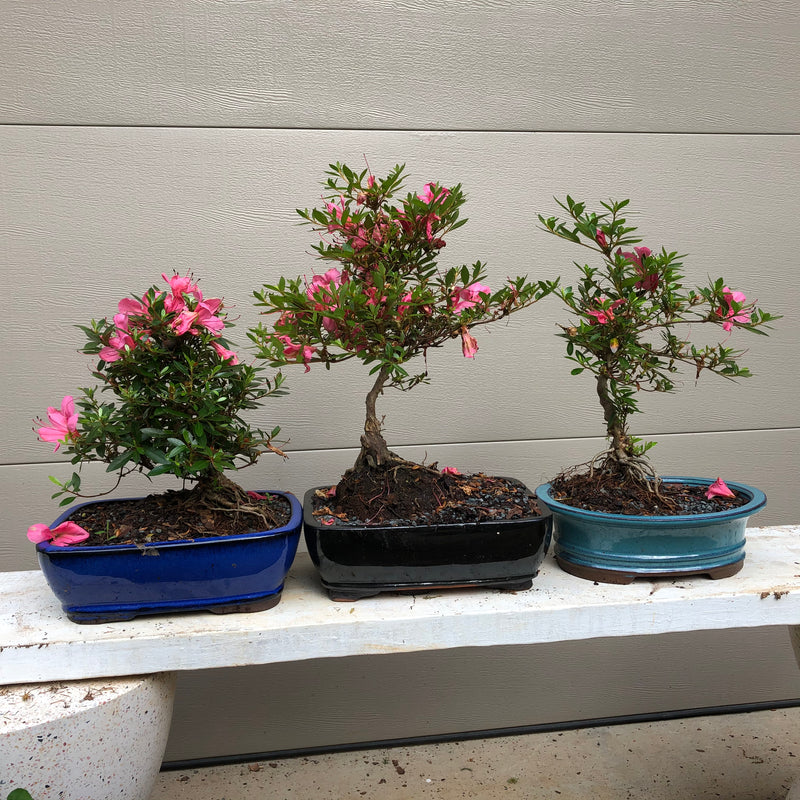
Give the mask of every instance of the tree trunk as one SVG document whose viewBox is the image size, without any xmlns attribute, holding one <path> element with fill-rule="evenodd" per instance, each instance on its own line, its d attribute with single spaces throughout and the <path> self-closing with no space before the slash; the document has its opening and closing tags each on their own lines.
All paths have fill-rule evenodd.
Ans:
<svg viewBox="0 0 800 800">
<path fill-rule="evenodd" d="M 603 411 L 607 429 L 607 434 L 611 441 L 611 457 L 619 463 L 624 463 L 630 455 L 630 443 L 625 428 L 625 421 L 619 418 L 616 408 L 608 392 L 608 378 L 603 375 L 597 375 L 597 392 Z"/>
<path fill-rule="evenodd" d="M 364 433 L 361 437 L 361 451 L 357 463 L 363 463 L 369 468 L 374 468 L 398 460 L 397 456 L 390 451 L 382 434 L 382 424 L 377 415 L 376 408 L 377 399 L 382 393 L 389 376 L 389 367 L 383 366 L 378 373 L 374 385 L 367 395 L 366 402 L 366 416 L 364 428 Z"/>
</svg>

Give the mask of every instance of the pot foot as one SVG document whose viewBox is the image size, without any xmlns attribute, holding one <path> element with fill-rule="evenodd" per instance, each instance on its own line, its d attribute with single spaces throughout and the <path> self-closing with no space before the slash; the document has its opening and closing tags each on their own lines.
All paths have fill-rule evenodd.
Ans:
<svg viewBox="0 0 800 800">
<path fill-rule="evenodd" d="M 281 597 L 281 591 L 263 598 L 239 603 L 231 603 L 212 606 L 205 609 L 212 613 L 217 614 L 246 613 L 251 613 L 263 611 L 273 608 L 279 604 Z"/>
<path fill-rule="evenodd" d="M 339 587 L 323 584 L 330 599 L 337 602 L 351 602 L 385 593 L 415 593 L 434 592 L 457 589 L 495 589 L 510 592 L 525 591 L 533 586 L 533 577 L 516 580 L 478 581 L 459 583 L 427 584 L 413 585 L 391 584 L 357 588 Z"/>
<path fill-rule="evenodd" d="M 628 570 L 616 570 L 600 568 L 576 564 L 556 556 L 556 560 L 560 568 L 564 571 L 580 578 L 600 583 L 620 585 L 629 585 L 636 579 L 674 578 L 705 575 L 713 580 L 717 580 L 733 576 L 742 569 L 744 562 L 743 558 L 734 563 L 710 568 L 690 570 L 665 571 L 661 572 Z"/>
<path fill-rule="evenodd" d="M 68 611 L 67 616 L 69 620 L 77 624 L 99 624 L 111 622 L 123 622 L 132 620 L 137 616 L 136 612 L 121 611 L 115 612 L 90 612 Z"/>
</svg>

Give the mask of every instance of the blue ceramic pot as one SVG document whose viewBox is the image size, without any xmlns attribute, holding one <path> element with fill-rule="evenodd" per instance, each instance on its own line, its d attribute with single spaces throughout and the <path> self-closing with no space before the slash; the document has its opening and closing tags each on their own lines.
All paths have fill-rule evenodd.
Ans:
<svg viewBox="0 0 800 800">
<path fill-rule="evenodd" d="M 38 561 L 47 581 L 70 619 L 79 623 L 96 623 L 131 619 L 139 615 L 202 610 L 223 613 L 264 610 L 278 604 L 286 575 L 296 554 L 302 523 L 302 507 L 293 494 L 273 491 L 291 503 L 291 518 L 287 525 L 268 531 L 229 536 L 154 543 L 143 548 L 130 544 L 58 547 L 44 541 L 36 546 Z M 63 513 L 50 528 L 65 521 L 82 505 Z"/>
<path fill-rule="evenodd" d="M 705 514 L 666 516 L 634 516 L 590 511 L 563 504 L 550 495 L 550 483 L 539 486 L 536 491 L 537 498 L 553 512 L 554 553 L 560 566 L 569 573 L 600 582 L 625 584 L 637 577 L 706 574 L 713 578 L 722 578 L 735 574 L 742 568 L 745 554 L 745 533 L 748 517 L 765 506 L 767 498 L 762 491 L 743 484 L 728 482 L 729 489 L 748 498 L 748 502 L 738 508 Z M 714 481 L 697 478 L 672 476 L 662 479 L 668 483 L 678 483 L 707 487 Z"/>
</svg>

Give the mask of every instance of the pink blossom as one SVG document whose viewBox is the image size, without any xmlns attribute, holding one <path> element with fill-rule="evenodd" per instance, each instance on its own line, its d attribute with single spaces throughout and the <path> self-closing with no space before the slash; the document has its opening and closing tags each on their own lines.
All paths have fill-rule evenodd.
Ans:
<svg viewBox="0 0 800 800">
<path fill-rule="evenodd" d="M 705 494 L 709 500 L 716 496 L 733 498 L 736 496 L 719 476 L 716 481 L 710 485 Z"/>
<path fill-rule="evenodd" d="M 321 523 L 326 526 L 330 526 L 334 525 L 335 521 L 332 517 L 323 517 L 319 519 Z"/>
<path fill-rule="evenodd" d="M 306 289 L 306 293 L 309 300 L 316 300 L 321 292 L 325 300 L 331 296 L 327 290 L 332 287 L 340 286 L 343 282 L 342 274 L 338 269 L 333 268 L 321 275 L 314 275 L 311 280 Z"/>
<path fill-rule="evenodd" d="M 374 188 L 376 181 L 374 175 L 370 174 L 367 179 L 367 186 L 369 189 Z"/>
<path fill-rule="evenodd" d="M 597 310 L 588 310 L 586 313 L 594 318 L 594 320 L 590 320 L 591 324 L 606 324 L 615 319 L 614 313 L 613 313 L 616 308 L 625 302 L 624 299 L 620 298 L 612 303 L 607 309 L 601 308 Z M 607 302 L 606 297 L 600 297 L 598 301 L 602 304 Z"/>
<path fill-rule="evenodd" d="M 212 341 L 211 345 L 223 361 L 228 361 L 233 365 L 239 365 L 238 355 L 235 352 L 225 348 L 216 341 Z"/>
<path fill-rule="evenodd" d="M 749 311 L 743 310 L 735 311 L 733 307 L 734 303 L 741 305 L 748 301 L 744 293 L 737 291 L 732 291 L 726 285 L 723 289 L 723 296 L 728 304 L 728 309 L 727 313 L 723 313 L 723 309 L 718 309 L 717 313 L 726 318 L 722 325 L 723 329 L 727 332 L 731 332 L 735 323 L 749 323 L 751 318 Z"/>
<path fill-rule="evenodd" d="M 435 182 L 430 182 L 425 184 L 422 193 L 417 195 L 418 199 L 428 204 L 435 202 L 440 202 L 448 197 L 450 193 L 449 189 L 443 187 L 439 188 Z M 439 189 L 438 194 L 436 191 L 437 187 Z"/>
<path fill-rule="evenodd" d="M 454 313 L 458 313 L 464 309 L 471 308 L 480 302 L 484 302 L 486 298 L 481 298 L 480 294 L 491 295 L 491 288 L 478 282 L 475 282 L 466 287 L 462 288 L 457 287 L 451 298 L 454 304 L 452 310 Z"/>
<path fill-rule="evenodd" d="M 121 315 L 144 316 L 148 314 L 148 307 L 143 303 L 132 298 L 124 298 L 118 302 L 118 310 Z M 115 315 L 114 319 L 116 323 L 117 318 Z"/>
<path fill-rule="evenodd" d="M 345 212 L 345 203 L 344 196 L 340 194 L 339 203 L 335 204 L 330 202 L 325 203 L 326 208 L 330 215 L 340 222 L 342 219 Z M 330 222 L 327 227 L 329 232 L 332 233 L 342 227 L 334 222 Z"/>
<path fill-rule="evenodd" d="M 203 300 L 203 296 L 197 285 L 193 283 L 190 276 L 185 276 L 173 275 L 168 277 L 164 272 L 161 277 L 171 286 L 172 294 L 165 297 L 164 306 L 169 313 L 178 313 L 184 310 L 186 305 L 184 295 L 190 295 L 200 302 Z"/>
<path fill-rule="evenodd" d="M 456 476 L 461 475 L 460 471 L 459 471 L 454 467 L 446 466 L 441 469 L 441 474 L 446 475 Z"/>
<path fill-rule="evenodd" d="M 224 320 L 216 314 L 223 302 L 219 299 L 211 299 L 199 303 L 193 311 L 187 307 L 183 309 L 171 324 L 176 334 L 180 336 L 189 333 L 196 335 L 200 333 L 198 326 L 205 328 L 215 335 L 221 333 L 225 326 Z"/>
<path fill-rule="evenodd" d="M 462 348 L 462 352 L 465 358 L 474 358 L 479 348 L 476 339 L 470 335 L 466 326 L 461 326 Z"/>
<path fill-rule="evenodd" d="M 61 547 L 76 544 L 89 538 L 90 534 L 83 528 L 70 520 L 62 523 L 52 530 L 46 525 L 40 523 L 32 525 L 28 528 L 27 537 L 31 542 L 36 543 L 50 541 L 53 545 Z"/>
<path fill-rule="evenodd" d="M 131 336 L 123 329 L 118 327 L 116 334 L 109 337 L 108 344 L 99 351 L 99 358 L 107 363 L 112 363 L 120 359 L 124 350 L 130 350 L 134 348 L 135 344 Z M 125 322 L 127 325 L 127 317 Z"/>
<path fill-rule="evenodd" d="M 344 196 L 340 194 L 338 205 L 327 201 L 325 204 L 326 208 L 330 214 L 340 221 L 345 210 L 345 203 Z"/>
<path fill-rule="evenodd" d="M 602 230 L 598 229 L 596 231 L 595 238 L 596 242 L 603 248 L 607 246 L 607 238 L 605 234 Z"/>
<path fill-rule="evenodd" d="M 368 298 L 367 305 L 374 306 L 381 305 L 385 303 L 387 299 L 386 295 L 382 295 L 378 301 L 377 294 L 377 288 L 373 286 L 368 286 L 364 291 Z"/>
<path fill-rule="evenodd" d="M 315 351 L 313 347 L 292 342 L 290 336 L 279 336 L 277 339 L 283 343 L 283 354 L 285 358 L 292 360 L 297 360 L 300 355 L 305 366 L 305 373 L 310 371 L 309 362 Z"/>
<path fill-rule="evenodd" d="M 369 236 L 366 230 L 363 226 L 359 226 L 354 234 L 353 231 L 353 226 L 348 225 L 348 229 L 347 232 L 350 237 L 350 243 L 354 251 L 358 252 L 369 244 Z"/>
<path fill-rule="evenodd" d="M 397 318 L 400 318 L 409 310 L 410 306 L 409 304 L 413 296 L 411 292 L 406 292 L 401 299 L 401 304 L 397 308 Z"/>
<path fill-rule="evenodd" d="M 638 289 L 651 292 L 655 290 L 658 284 L 659 277 L 657 272 L 648 273 L 643 259 L 652 255 L 652 251 L 646 247 L 634 247 L 634 252 L 620 252 L 623 257 L 635 266 L 637 273 L 642 276 L 642 280 L 637 282 L 634 286 Z"/>
<path fill-rule="evenodd" d="M 256 501 L 263 501 L 267 499 L 266 494 L 261 494 L 257 492 L 250 490 L 246 492 L 247 496 Z"/>
<path fill-rule="evenodd" d="M 40 425 L 36 432 L 41 441 L 56 442 L 54 452 L 58 451 L 60 445 L 77 436 L 78 431 L 77 427 L 78 415 L 75 409 L 73 396 L 65 396 L 62 401 L 61 408 L 48 407 L 48 416 L 51 427 L 47 427 L 41 419 L 34 420 L 35 424 Z"/>
</svg>

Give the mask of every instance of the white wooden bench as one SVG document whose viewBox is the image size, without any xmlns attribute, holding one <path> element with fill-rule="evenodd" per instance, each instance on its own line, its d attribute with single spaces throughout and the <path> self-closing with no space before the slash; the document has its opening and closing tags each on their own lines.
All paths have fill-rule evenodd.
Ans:
<svg viewBox="0 0 800 800">
<path fill-rule="evenodd" d="M 307 555 L 301 554 L 292 567 L 280 605 L 265 613 L 219 616 L 201 613 L 136 619 L 130 622 L 87 626 L 68 622 L 38 571 L 0 574 L 0 685 L 75 680 L 295 661 L 320 658 L 480 646 L 545 643 L 584 639 L 765 626 L 786 626 L 800 639 L 800 526 L 749 529 L 745 567 L 737 576 L 716 582 L 703 578 L 640 580 L 628 586 L 594 584 L 565 574 L 548 556 L 531 590 L 517 593 L 469 590 L 410 595 L 386 595 L 351 603 L 333 603 L 322 590 Z"/>
</svg>

